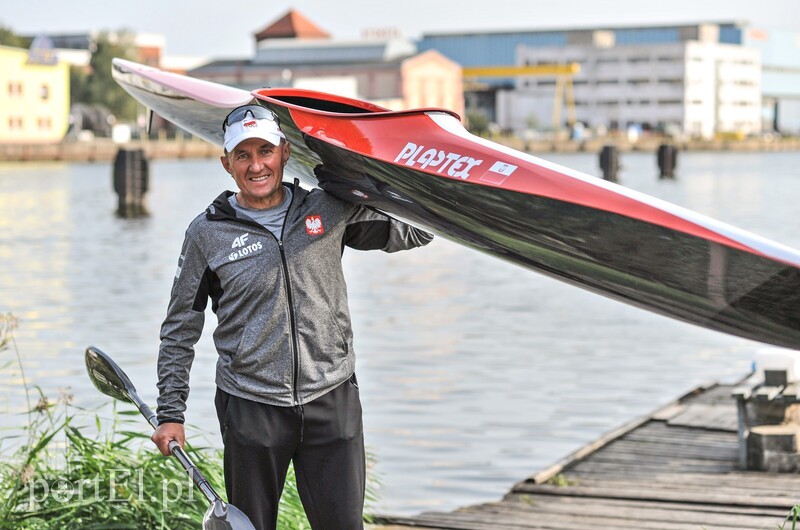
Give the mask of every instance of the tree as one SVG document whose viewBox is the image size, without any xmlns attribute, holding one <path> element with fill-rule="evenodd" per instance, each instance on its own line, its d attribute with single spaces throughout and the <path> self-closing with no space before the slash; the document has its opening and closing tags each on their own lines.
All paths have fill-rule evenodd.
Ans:
<svg viewBox="0 0 800 530">
<path fill-rule="evenodd" d="M 476 110 L 472 111 L 467 111 L 466 115 L 467 117 L 467 129 L 474 134 L 481 136 L 489 132 L 490 120 L 484 111 L 480 110 Z"/>
<path fill-rule="evenodd" d="M 0 26 L 0 45 L 24 48 L 29 48 L 33 39 L 24 37 L 18 35 L 11 29 L 4 26 Z"/>
<path fill-rule="evenodd" d="M 72 99 L 73 103 L 80 103 L 102 105 L 108 108 L 119 120 L 135 120 L 137 113 L 137 106 L 135 100 L 122 89 L 114 80 L 112 76 L 112 58 L 117 57 L 131 60 L 133 53 L 133 39 L 129 32 L 122 31 L 114 34 L 106 32 L 99 34 L 96 40 L 96 48 L 90 60 L 88 71 L 79 67 L 73 67 L 70 76 Z"/>
</svg>

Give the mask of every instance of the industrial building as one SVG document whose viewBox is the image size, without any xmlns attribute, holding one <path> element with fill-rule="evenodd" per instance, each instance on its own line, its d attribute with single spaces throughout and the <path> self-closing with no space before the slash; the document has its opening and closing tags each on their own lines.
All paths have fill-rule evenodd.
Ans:
<svg viewBox="0 0 800 530">
<path fill-rule="evenodd" d="M 557 127 L 566 124 L 571 117 L 592 127 L 609 128 L 662 128 L 694 136 L 707 137 L 721 133 L 747 134 L 773 130 L 790 133 L 800 133 L 800 34 L 752 29 L 742 23 L 728 22 L 668 26 L 568 29 L 561 30 L 439 34 L 425 34 L 418 45 L 420 50 L 437 50 L 469 70 L 477 67 L 498 66 L 517 66 L 521 72 L 514 77 L 478 77 L 467 80 L 467 110 L 485 113 L 503 129 L 517 131 L 551 126 L 553 117 L 558 117 Z M 580 71 L 570 76 L 526 75 L 522 68 L 545 64 L 576 64 Z M 564 113 L 555 107 L 566 106 Z"/>
<path fill-rule="evenodd" d="M 572 78 L 573 91 L 574 119 L 588 126 L 615 129 L 637 127 L 684 133 L 691 136 L 709 138 L 718 133 L 751 134 L 761 132 L 761 68 L 758 50 L 713 42 L 688 41 L 679 43 L 630 46 L 613 46 L 613 36 L 605 34 L 604 44 L 572 45 L 553 49 L 520 47 L 517 60 L 524 64 L 559 63 L 577 63 L 581 70 Z M 538 77 L 518 77 L 513 90 L 498 92 L 497 115 L 498 124 L 507 129 L 524 130 L 529 123 L 548 124 L 553 111 L 554 80 Z"/>
</svg>

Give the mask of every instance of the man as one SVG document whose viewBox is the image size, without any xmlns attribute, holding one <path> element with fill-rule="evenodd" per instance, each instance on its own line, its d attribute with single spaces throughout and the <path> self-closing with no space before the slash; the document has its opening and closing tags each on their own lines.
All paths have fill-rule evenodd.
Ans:
<svg viewBox="0 0 800 530">
<path fill-rule="evenodd" d="M 240 190 L 236 193 L 225 191 L 188 226 L 166 318 L 162 326 L 158 368 L 158 417 L 160 424 L 152 439 L 166 456 L 170 439 L 184 444 L 183 421 L 195 344 L 201 335 L 208 298 L 219 321 L 213 336 L 218 354 L 215 403 L 223 437 L 225 482 L 229 501 L 248 515 L 258 530 L 275 529 L 279 500 L 290 461 L 294 464 L 299 494 L 313 529 L 362 529 L 365 471 L 361 408 L 354 368 L 353 338 L 341 261 L 344 246 L 393 252 L 427 244 L 433 236 L 363 207 L 348 204 L 321 190 L 308 191 L 281 181 L 291 151 L 275 114 L 259 105 L 247 105 L 233 110 L 224 121 L 224 153 L 220 161 Z"/>
</svg>

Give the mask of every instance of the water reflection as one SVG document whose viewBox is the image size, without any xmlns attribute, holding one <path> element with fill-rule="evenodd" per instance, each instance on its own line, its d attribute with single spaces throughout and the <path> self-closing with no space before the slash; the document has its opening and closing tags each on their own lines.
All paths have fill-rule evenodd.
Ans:
<svg viewBox="0 0 800 530">
<path fill-rule="evenodd" d="M 346 252 L 345 260 L 355 331 L 368 444 L 378 460 L 384 510 L 403 513 L 446 508 L 499 497 L 513 484 L 596 436 L 706 381 L 737 377 L 746 371 L 756 344 L 676 322 L 613 302 L 438 239 L 426 249 L 396 254 Z M 153 162 L 147 220 L 117 219 L 109 165 L 84 164 L 0 167 L 0 311 L 13 311 L 22 321 L 16 340 L 29 378 L 54 395 L 62 387 L 71 387 L 79 405 L 103 401 L 83 372 L 83 349 L 91 343 L 110 353 L 132 377 L 145 401 L 155 402 L 155 361 L 160 327 L 184 229 L 220 190 L 233 184 L 214 161 Z M 800 183 L 796 153 L 748 154 L 680 154 L 677 181 L 657 181 L 654 154 L 625 154 L 620 182 L 791 245 L 800 247 L 800 223 L 795 212 Z M 214 431 L 212 407 L 214 352 L 210 337 L 211 315 L 193 369 L 188 421 Z M 0 410 L 18 411 L 23 402 L 18 371 L 13 364 L 0 370 Z M 558 162 L 597 175 L 595 155 L 548 156 Z"/>
</svg>

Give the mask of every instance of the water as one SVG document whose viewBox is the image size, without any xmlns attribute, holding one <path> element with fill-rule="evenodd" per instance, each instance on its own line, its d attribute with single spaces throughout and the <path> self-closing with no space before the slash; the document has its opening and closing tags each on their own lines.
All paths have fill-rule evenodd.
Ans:
<svg viewBox="0 0 800 530">
<path fill-rule="evenodd" d="M 715 380 L 729 381 L 745 373 L 758 344 L 680 323 L 614 302 L 439 239 L 426 248 L 392 255 L 348 251 L 344 257 L 355 329 L 367 442 L 377 461 L 375 472 L 382 482 L 380 511 L 407 514 L 432 509 L 440 510 L 501 497 L 511 486 L 604 432 L 649 411 L 697 385 Z M 29 379 L 51 394 L 68 387 L 79 405 L 93 406 L 106 400 L 93 389 L 83 370 L 83 349 L 91 343 L 108 352 L 125 368 L 147 401 L 154 403 L 158 336 L 185 226 L 223 188 L 233 185 L 215 161 L 155 161 L 152 166 L 149 219 L 127 220 L 115 218 L 110 166 L 96 164 L 0 165 L 0 312 L 11 311 L 22 320 L 15 338 Z M 800 194 L 800 156 L 796 153 L 680 153 L 677 181 L 658 181 L 652 154 L 624 154 L 621 183 L 799 248 L 800 228 L 796 205 Z M 187 421 L 211 432 L 210 442 L 219 444 L 212 404 L 214 353 L 209 325 L 198 346 Z M 19 371 L 13 364 L 0 370 L 0 410 L 8 411 L 3 422 L 18 422 L 25 403 Z M 546 155 L 550 160 L 596 175 L 596 155 Z M 0 354 L 0 367 L 11 358 L 7 352 Z"/>
</svg>

